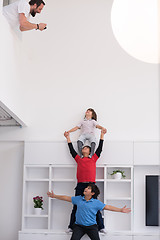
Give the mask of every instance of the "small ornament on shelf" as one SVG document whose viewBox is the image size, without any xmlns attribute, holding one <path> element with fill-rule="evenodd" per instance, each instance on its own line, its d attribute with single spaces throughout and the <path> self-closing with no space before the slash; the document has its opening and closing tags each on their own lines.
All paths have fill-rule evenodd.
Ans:
<svg viewBox="0 0 160 240">
<path fill-rule="evenodd" d="M 34 211 L 36 215 L 40 215 L 42 210 L 43 210 L 43 197 L 37 196 L 35 197 L 33 197 L 34 207 Z"/>
</svg>

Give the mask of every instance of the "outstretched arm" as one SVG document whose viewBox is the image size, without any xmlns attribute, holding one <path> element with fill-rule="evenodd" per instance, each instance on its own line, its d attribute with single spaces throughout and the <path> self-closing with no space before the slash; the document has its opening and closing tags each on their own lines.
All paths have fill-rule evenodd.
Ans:
<svg viewBox="0 0 160 240">
<path fill-rule="evenodd" d="M 57 195 L 52 192 L 54 191 L 49 192 L 49 190 L 47 193 L 48 197 L 49 197 L 61 200 L 65 201 L 72 202 L 71 199 L 71 197 L 70 196 L 62 195 Z"/>
<path fill-rule="evenodd" d="M 79 127 L 77 126 L 73 128 L 68 131 L 68 133 L 74 132 L 75 131 L 79 129 Z"/>
<path fill-rule="evenodd" d="M 106 206 L 102 209 L 105 210 L 106 210 L 118 212 L 127 213 L 131 212 L 131 209 L 130 208 L 126 208 L 126 204 L 123 208 L 119 208 L 109 205 L 104 205 Z"/>
<path fill-rule="evenodd" d="M 68 132 L 65 132 L 64 135 L 66 137 L 68 144 L 69 149 L 72 156 L 74 158 L 78 155 L 76 151 L 74 149 L 72 143 L 70 139 L 70 136 Z"/>
</svg>

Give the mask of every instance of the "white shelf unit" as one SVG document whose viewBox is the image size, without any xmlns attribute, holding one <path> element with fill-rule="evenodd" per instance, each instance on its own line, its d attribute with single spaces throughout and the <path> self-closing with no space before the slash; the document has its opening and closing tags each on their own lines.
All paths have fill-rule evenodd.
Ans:
<svg viewBox="0 0 160 240">
<path fill-rule="evenodd" d="M 104 216 L 105 214 L 105 225 L 107 226 L 107 230 L 115 232 L 116 231 L 131 231 L 133 230 L 133 167 L 131 166 L 126 165 L 122 166 L 111 165 L 104 168 L 106 168 L 105 189 L 105 203 L 108 205 L 112 205 L 120 208 L 126 205 L 130 208 L 132 209 L 132 212 L 128 214 L 120 213 L 115 212 L 105 211 Z M 112 178 L 111 173 L 115 170 L 121 170 L 125 172 L 126 177 L 127 178 L 118 180 Z"/>
<path fill-rule="evenodd" d="M 44 166 L 38 165 L 24 165 L 24 169 L 23 190 L 23 199 L 22 220 L 22 230 L 28 230 L 32 229 L 36 230 L 46 230 L 48 229 L 49 209 L 48 198 L 46 194 L 46 189 L 49 189 L 49 181 L 50 183 L 49 176 L 49 165 L 42 165 Z M 43 210 L 41 215 L 35 215 L 34 212 L 34 208 L 33 197 L 35 197 L 36 196 L 43 196 L 44 204 L 43 203 L 44 210 Z"/>
<path fill-rule="evenodd" d="M 75 193 L 74 190 L 77 183 L 76 178 L 76 165 L 67 165 L 50 164 L 46 165 L 24 165 L 23 198 L 22 230 L 23 231 L 37 231 L 41 232 L 45 231 L 54 232 L 64 232 L 68 225 L 70 216 L 72 209 L 72 204 L 47 197 L 47 191 L 54 190 L 56 194 L 60 194 L 74 196 Z M 132 167 L 126 166 L 117 167 L 113 166 L 109 166 L 105 165 L 97 165 L 96 172 L 96 183 L 100 190 L 100 195 L 99 200 L 107 204 L 114 205 L 120 207 L 126 205 L 132 208 L 132 174 L 133 170 Z M 121 213 L 117 213 L 105 211 L 102 214 L 106 228 L 110 231 L 132 231 L 132 219 L 131 214 L 122 215 Z M 33 197 L 38 196 L 36 195 L 43 196 L 44 201 L 43 210 L 41 215 L 34 215 L 34 210 Z M 123 169 L 125 172 L 127 177 L 123 180 L 116 180 L 112 179 L 109 173 L 116 169 Z"/>
</svg>

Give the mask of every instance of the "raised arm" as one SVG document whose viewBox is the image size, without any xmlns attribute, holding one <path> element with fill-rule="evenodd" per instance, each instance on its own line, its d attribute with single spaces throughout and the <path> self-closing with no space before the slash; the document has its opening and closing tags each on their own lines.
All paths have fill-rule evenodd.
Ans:
<svg viewBox="0 0 160 240">
<path fill-rule="evenodd" d="M 74 150 L 73 145 L 70 139 L 70 136 L 68 132 L 65 132 L 64 135 L 66 137 L 68 144 L 69 149 L 72 156 L 74 158 L 78 155 L 76 151 Z"/>
<path fill-rule="evenodd" d="M 123 208 L 119 208 L 109 205 L 104 205 L 106 206 L 102 209 L 105 210 L 106 210 L 118 212 L 127 213 L 131 212 L 131 209 L 130 208 L 126 208 L 126 204 Z"/>
<path fill-rule="evenodd" d="M 95 153 L 99 158 L 100 156 L 100 155 L 102 151 L 103 143 L 104 139 L 104 135 L 106 132 L 106 130 L 101 130 L 101 132 L 99 144 L 97 149 Z"/>
<path fill-rule="evenodd" d="M 52 192 L 54 191 L 49 192 L 49 190 L 47 193 L 48 197 L 49 197 L 61 200 L 71 202 L 71 197 L 70 196 L 62 195 L 57 195 Z"/>
</svg>

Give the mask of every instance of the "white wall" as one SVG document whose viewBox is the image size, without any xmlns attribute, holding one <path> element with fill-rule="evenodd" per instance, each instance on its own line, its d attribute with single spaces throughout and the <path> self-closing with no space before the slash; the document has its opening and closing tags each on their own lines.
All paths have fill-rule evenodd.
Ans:
<svg viewBox="0 0 160 240">
<path fill-rule="evenodd" d="M 0 97 L 1 101 L 5 103 L 9 109 L 16 113 L 20 98 L 18 94 L 20 92 L 19 85 L 19 81 L 20 77 L 19 72 L 20 56 L 21 56 L 20 52 L 21 40 L 21 33 L 14 32 L 10 27 L 8 23 L 2 14 L 1 10 L 0 12 L 0 26 L 1 28 L 0 47 Z M 0 9 L 1 9 L 3 1 L 0 1 Z M 19 112 L 20 118 L 21 116 Z"/>
<path fill-rule="evenodd" d="M 97 111 L 99 123 L 107 127 L 108 131 L 107 140 L 157 140 L 159 137 L 159 65 L 150 64 L 141 62 L 126 54 L 121 48 L 115 39 L 112 32 L 110 18 L 112 4 L 113 0 L 78 0 L 74 1 L 70 0 L 51 0 L 53 1 L 46 0 L 46 5 L 42 13 L 30 21 L 48 22 L 48 28 L 45 32 L 33 31 L 23 33 L 23 41 L 19 40 L 17 60 L 18 62 L 18 77 L 11 77 L 12 73 L 3 81 L 1 91 L 2 101 L 12 107 L 15 112 L 29 127 L 22 129 L 8 128 L 0 128 L 0 139 L 13 140 L 64 140 L 63 132 L 77 124 L 83 117 L 86 108 L 93 107 Z M 72 139 L 76 141 L 78 133 L 72 135 Z M 8 66 L 3 71 L 4 76 L 7 74 Z"/>
<path fill-rule="evenodd" d="M 18 240 L 18 232 L 21 228 L 21 222 L 22 200 L 22 184 L 23 168 L 24 150 L 24 146 L 23 142 L 0 142 L 0 199 L 0 239 L 7 240 Z"/>
</svg>

